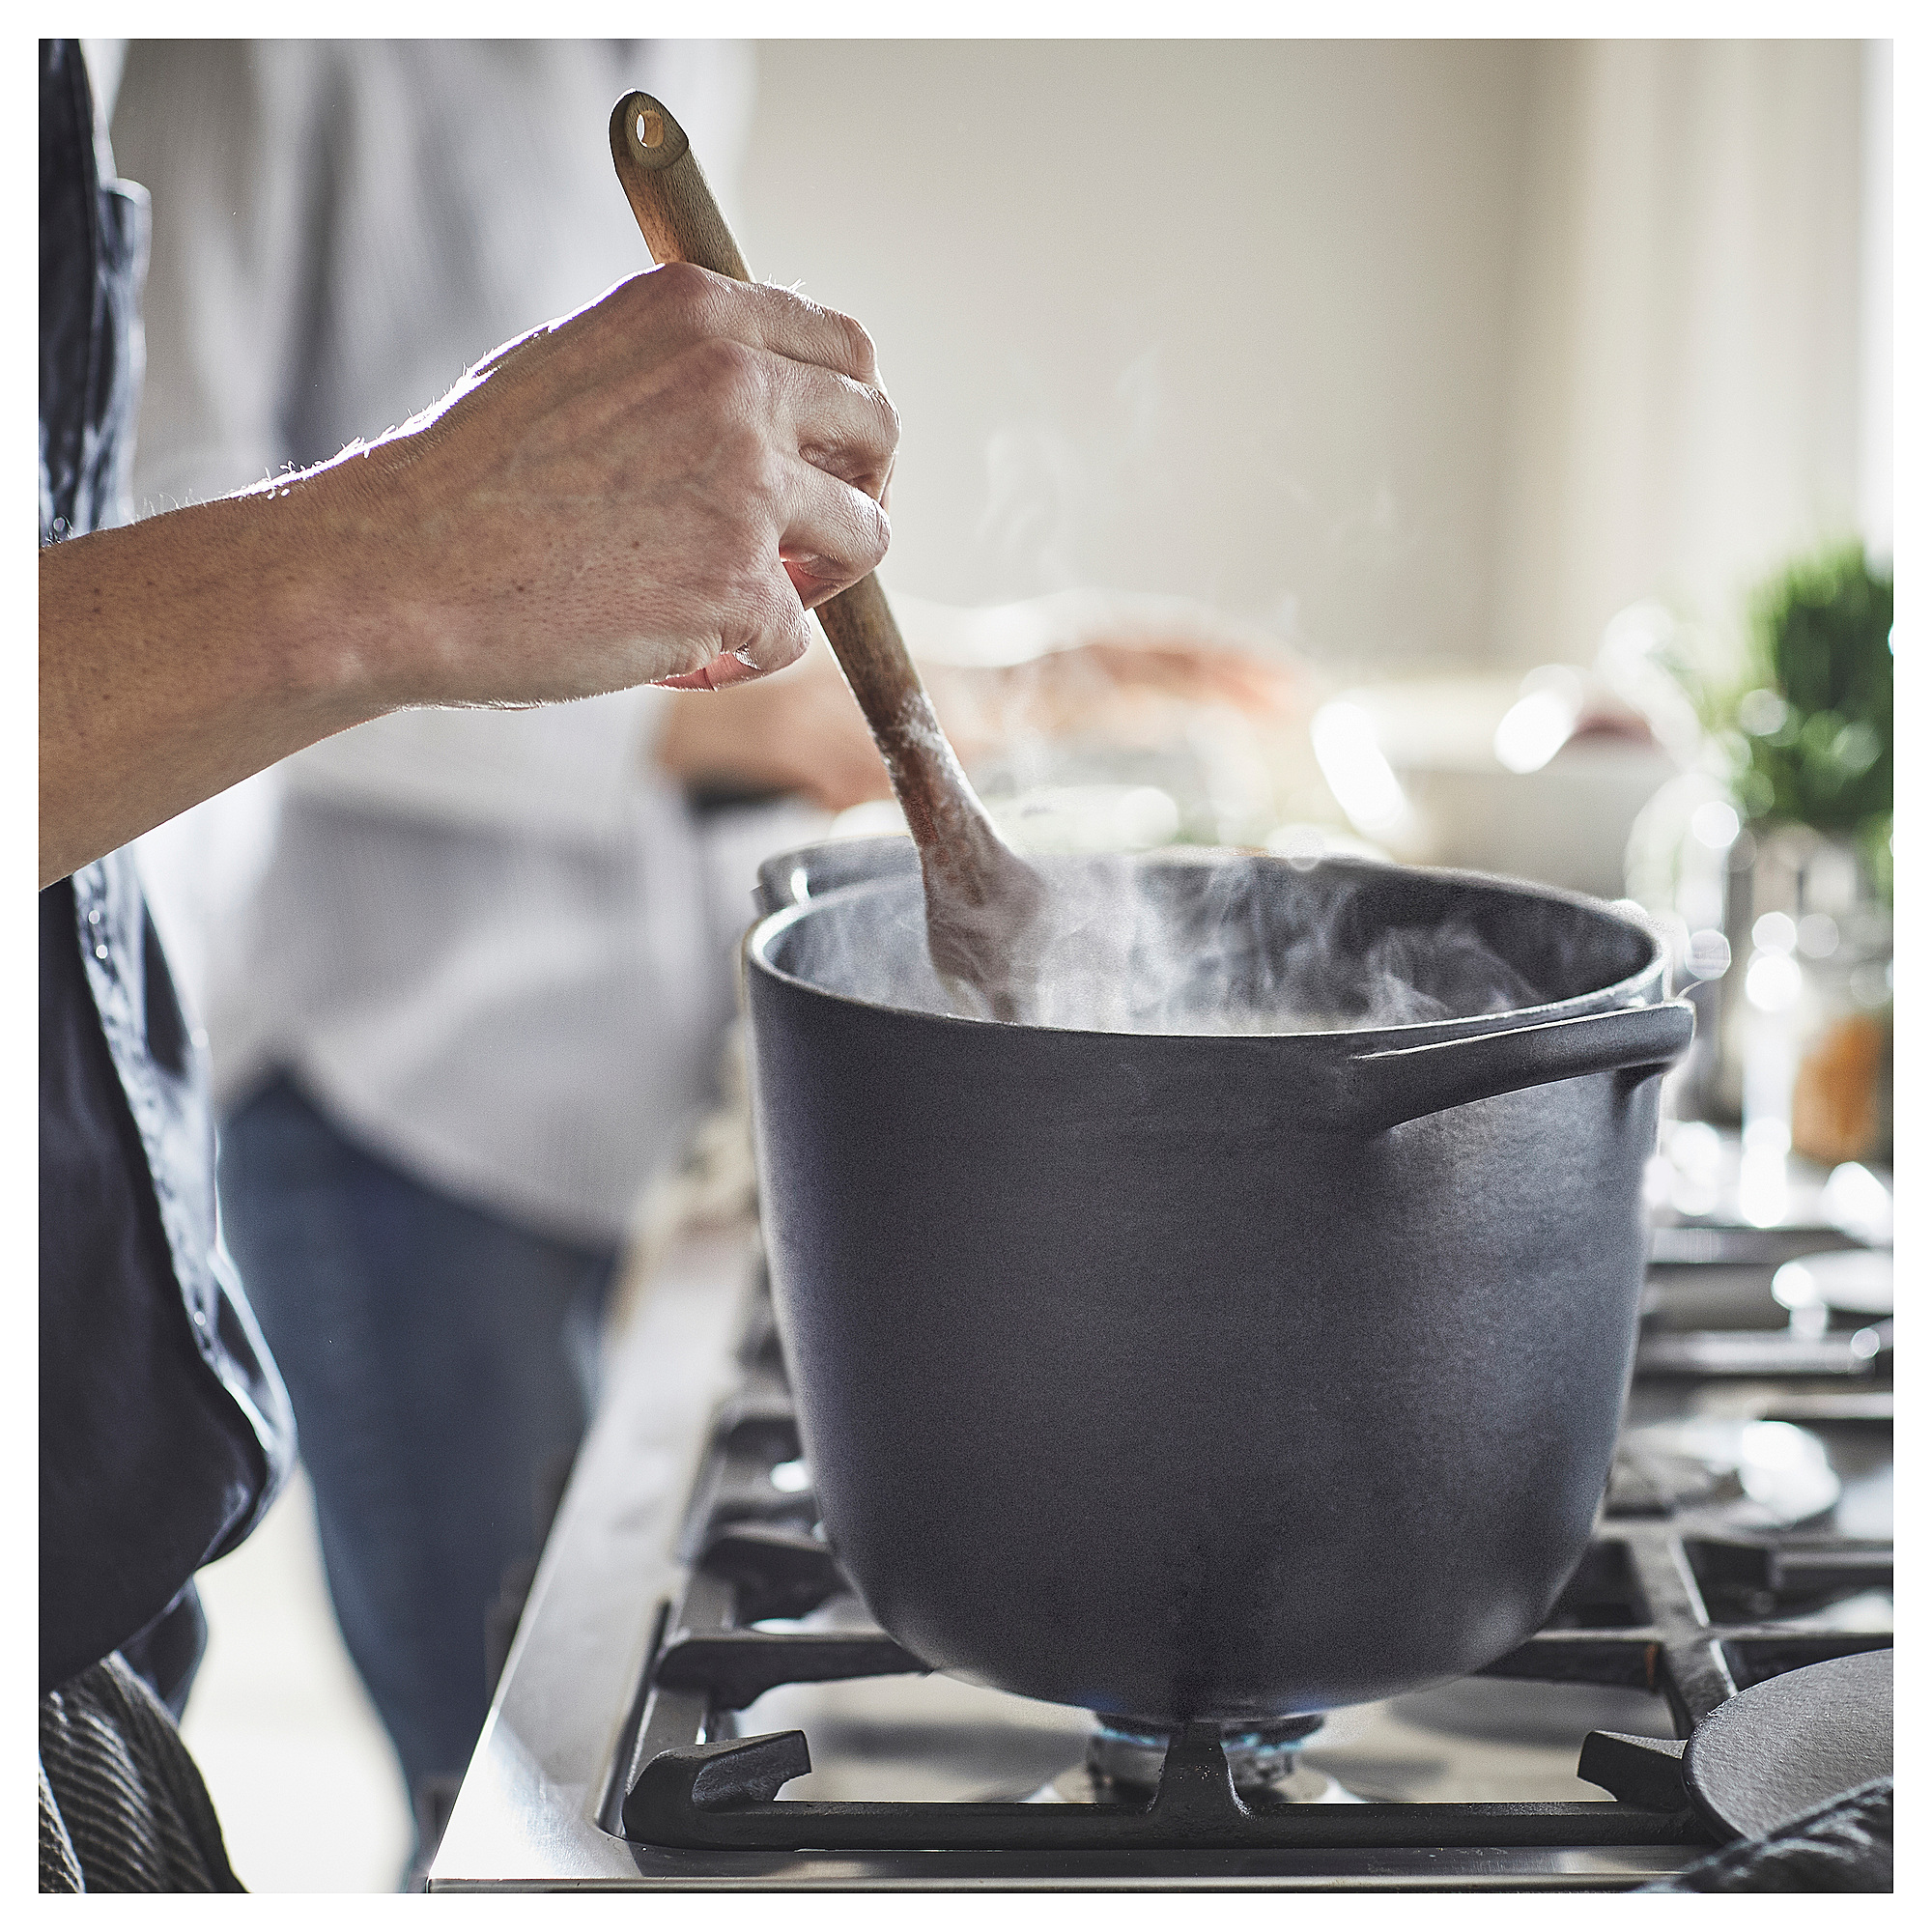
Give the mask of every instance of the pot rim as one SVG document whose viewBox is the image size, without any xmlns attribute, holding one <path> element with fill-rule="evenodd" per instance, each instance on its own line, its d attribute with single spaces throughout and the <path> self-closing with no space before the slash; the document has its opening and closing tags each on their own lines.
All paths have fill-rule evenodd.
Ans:
<svg viewBox="0 0 1932 1932">
<path fill-rule="evenodd" d="M 866 1011 L 949 1028 L 1091 1040 L 1185 1040 L 1190 1044 L 1215 1042 L 1230 1048 L 1291 1050 L 1295 1041 L 1328 1049 L 1345 1040 L 1352 1053 L 1378 1039 L 1416 1045 L 1510 1030 L 1669 997 L 1665 939 L 1637 909 L 1557 887 L 1463 868 L 1409 866 L 1336 853 L 1302 862 L 1264 850 L 1180 844 L 1133 854 L 1064 855 L 1128 858 L 1145 865 L 1202 865 L 1235 860 L 1284 867 L 1298 874 L 1321 870 L 1372 876 L 1392 873 L 1550 902 L 1624 927 L 1645 940 L 1649 955 L 1635 971 L 1600 988 L 1529 1007 L 1516 1007 L 1479 1014 L 1385 1025 L 1245 1034 L 1130 1032 L 1054 1026 L 943 1013 L 866 998 L 825 986 L 776 965 L 769 950 L 791 925 L 815 912 L 919 876 L 897 869 L 857 879 L 765 914 L 748 927 L 740 948 L 744 966 L 805 994 Z M 786 865 L 847 841 L 824 840 L 773 856 L 767 867 Z"/>
</svg>

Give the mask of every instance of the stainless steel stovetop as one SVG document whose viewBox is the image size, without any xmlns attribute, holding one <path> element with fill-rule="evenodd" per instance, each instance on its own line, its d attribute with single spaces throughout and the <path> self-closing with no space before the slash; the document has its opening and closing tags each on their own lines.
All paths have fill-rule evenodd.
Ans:
<svg viewBox="0 0 1932 1932">
<path fill-rule="evenodd" d="M 1776 1227 L 1726 1227 L 1661 1202 L 1644 1334 L 1620 1461 L 1592 1548 L 1546 1630 L 1486 1675 L 1333 1717 L 1246 1798 L 1291 1819 L 1284 1842 L 1208 1851 L 1055 1843 L 1095 1799 L 1121 1798 L 1089 1766 L 1094 1719 L 941 1677 L 899 1674 L 909 1664 L 847 1593 L 829 1591 L 809 1534 L 812 1515 L 751 1232 L 688 1239 L 660 1269 L 609 1362 L 606 1398 L 558 1513 L 489 1719 L 431 1870 L 430 1889 L 1627 1889 L 1671 1872 L 1711 1848 L 1692 1821 L 1611 1797 L 1577 1773 L 1591 1732 L 1669 1738 L 1745 1684 L 1809 1662 L 1890 1643 L 1890 1333 L 1865 1321 L 1798 1320 L 1771 1292 L 1776 1266 L 1794 1256 L 1853 1242 L 1799 1200 Z M 810 1771 L 725 1823 L 753 1848 L 647 1844 L 625 1834 L 626 1799 L 643 1766 L 680 1746 L 790 1731 L 809 1739 Z M 990 1802 L 999 1806 L 959 1849 L 878 1849 L 895 1837 L 914 1846 Z M 690 1805 L 690 1771 L 664 1785 L 672 1812 L 631 1799 L 634 1829 Z M 858 1849 L 756 1848 L 758 1834 Z M 1591 1770 L 1623 1788 L 1617 1762 L 1596 1746 Z M 719 1816 L 697 1807 L 700 1838 Z"/>
</svg>

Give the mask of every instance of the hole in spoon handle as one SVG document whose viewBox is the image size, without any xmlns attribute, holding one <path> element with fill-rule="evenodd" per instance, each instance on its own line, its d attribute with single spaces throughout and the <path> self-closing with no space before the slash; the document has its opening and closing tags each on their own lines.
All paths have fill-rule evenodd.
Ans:
<svg viewBox="0 0 1932 1932">
<path fill-rule="evenodd" d="M 752 275 L 717 206 L 681 125 L 659 100 L 639 91 L 626 94 L 613 108 L 609 131 L 614 167 L 655 263 L 686 262 L 743 282 Z"/>
</svg>

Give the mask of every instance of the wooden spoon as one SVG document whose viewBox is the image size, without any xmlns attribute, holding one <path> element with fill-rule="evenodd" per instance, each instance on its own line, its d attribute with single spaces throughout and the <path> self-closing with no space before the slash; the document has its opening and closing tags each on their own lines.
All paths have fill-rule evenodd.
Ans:
<svg viewBox="0 0 1932 1932">
<path fill-rule="evenodd" d="M 995 1019 L 1023 1018 L 1032 978 L 1026 961 L 1046 893 L 1041 877 L 1001 838 L 954 755 L 908 654 L 877 576 L 870 574 L 818 608 L 817 614 L 869 727 L 919 852 L 925 891 L 928 948 L 937 972 L 980 996 Z M 753 279 L 678 123 L 652 96 L 633 91 L 615 104 L 610 128 L 615 169 L 655 262 L 686 262 L 742 281 Z"/>
</svg>

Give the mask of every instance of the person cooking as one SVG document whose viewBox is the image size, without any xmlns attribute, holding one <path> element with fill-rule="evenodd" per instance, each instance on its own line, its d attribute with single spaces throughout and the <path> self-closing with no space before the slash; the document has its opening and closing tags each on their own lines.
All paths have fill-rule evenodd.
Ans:
<svg viewBox="0 0 1932 1932">
<path fill-rule="evenodd" d="M 731 949 L 748 906 L 749 866 L 725 868 L 750 814 L 707 815 L 693 790 L 793 794 L 832 811 L 886 793 L 886 773 L 823 641 L 779 678 L 744 683 L 700 703 L 650 686 L 542 710 L 404 709 L 324 740 L 283 762 L 261 876 L 208 941 L 207 1026 L 219 1108 L 222 1223 L 294 1401 L 337 1622 L 394 1747 L 420 1826 L 464 1772 L 488 1707 L 484 1619 L 507 1567 L 533 1552 L 532 1494 L 574 1452 L 593 1397 L 599 1317 L 639 1196 L 674 1162 L 709 1094 L 732 998 Z M 709 171 L 727 179 L 749 105 L 746 50 L 711 42 L 135 42 L 128 48 L 113 117 L 116 150 L 158 204 L 146 304 L 150 352 L 134 477 L 136 502 L 194 500 L 336 449 L 361 425 L 403 417 L 415 398 L 517 327 L 634 270 L 643 247 L 609 162 L 609 104 L 635 85 L 677 102 Z M 1011 705 L 1032 720 L 1071 690 L 1091 729 L 1099 687 L 1232 689 L 1255 674 L 1183 626 L 1156 634 L 1164 650 L 1124 647 L 1120 609 L 1060 628 L 1065 650 L 1023 672 L 933 671 L 934 694 L 951 730 Z M 979 620 L 905 607 L 910 639 Z M 790 843 L 817 827 L 792 809 Z"/>
<path fill-rule="evenodd" d="M 785 666 L 807 646 L 806 612 L 877 565 L 890 536 L 882 506 L 898 427 L 862 327 L 785 292 L 672 267 L 629 278 L 584 308 L 508 342 L 401 427 L 234 497 L 126 525 L 129 426 L 135 404 L 145 198 L 117 183 L 77 43 L 41 43 L 40 686 L 41 1223 L 40 1872 L 43 1889 L 238 1889 L 212 1808 L 163 1701 L 193 1662 L 180 1635 L 197 1567 L 245 1537 L 272 1498 L 293 1455 L 287 1398 L 216 1236 L 206 1076 L 125 845 L 141 833 L 302 747 L 405 706 L 552 703 L 646 683 L 714 691 Z"/>
</svg>

